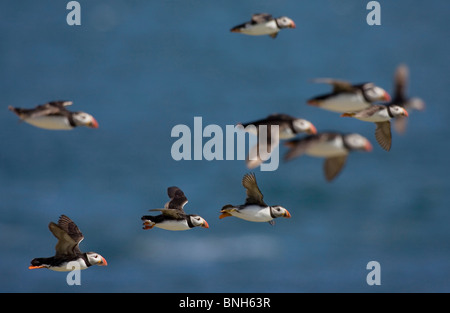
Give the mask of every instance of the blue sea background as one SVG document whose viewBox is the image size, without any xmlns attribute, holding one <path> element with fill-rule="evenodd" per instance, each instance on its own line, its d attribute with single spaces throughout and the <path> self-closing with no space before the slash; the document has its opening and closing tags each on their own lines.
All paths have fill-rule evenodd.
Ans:
<svg viewBox="0 0 450 313">
<path fill-rule="evenodd" d="M 180 1 L 140 1 L 110 0 L 81 1 L 81 27 L 66 24 L 67 1 L 25 1 L 0 1 L 0 292 L 295 292 L 450 292 L 450 231 L 449 132 L 450 106 L 448 99 L 450 80 L 450 1 L 381 1 L 381 26 L 368 26 L 366 1 L 281 1 Z M 322 159 L 305 156 L 280 165 L 276 172 L 254 170 L 266 203 L 286 206 L 293 218 L 276 220 L 275 226 L 229 218 L 218 220 L 222 205 L 243 203 L 246 195 L 240 179 L 249 171 L 242 160 L 174 161 L 170 150 L 177 138 L 170 137 L 172 128 L 181 123 L 193 129 L 194 116 L 202 117 L 203 127 L 212 124 L 223 127 L 262 118 L 277 111 L 308 119 L 321 131 L 357 132 L 372 140 L 373 152 L 353 152 L 340 176 L 330 184 L 323 176 Z M 409 95 L 424 98 L 427 110 L 410 112 L 407 131 L 402 136 L 394 131 L 391 152 L 382 151 L 374 139 L 374 125 L 306 105 L 307 99 L 330 90 L 328 85 L 311 83 L 314 77 L 335 77 L 356 83 L 371 81 L 392 93 L 394 69 L 401 63 L 410 68 Z M 65 273 L 28 269 L 31 258 L 53 256 L 56 240 L 46 226 L 63 214 L 70 216 L 85 234 L 80 249 L 101 253 L 108 262 L 108 267 L 93 267 L 81 273 L 81 286 L 67 286 Z M 47 131 L 21 122 L 7 109 L 8 105 L 27 108 L 58 99 L 74 101 L 71 110 L 89 112 L 99 121 L 99 129 L 78 128 L 71 131 Z M 155 228 L 144 232 L 140 219 L 149 209 L 162 207 L 168 199 L 166 192 L 168 186 L 179 186 L 190 200 L 184 210 L 204 216 L 211 228 L 197 228 L 183 232 L 171 232 Z M 256 12 L 268 12 L 275 16 L 288 15 L 298 27 L 281 31 L 276 39 L 230 33 L 228 29 L 249 19 Z M 378 261 L 381 267 L 381 286 L 369 286 L 366 281 L 369 261 Z M 280 147 L 281 158 L 287 148 Z"/>
</svg>

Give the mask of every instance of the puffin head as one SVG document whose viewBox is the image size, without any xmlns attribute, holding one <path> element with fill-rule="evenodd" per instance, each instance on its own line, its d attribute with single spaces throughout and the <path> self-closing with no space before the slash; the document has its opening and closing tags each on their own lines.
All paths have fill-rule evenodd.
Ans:
<svg viewBox="0 0 450 313">
<path fill-rule="evenodd" d="M 88 260 L 88 262 L 92 265 L 106 266 L 107 265 L 107 261 L 99 254 L 94 252 L 88 252 L 86 253 Z"/>
<path fill-rule="evenodd" d="M 310 122 L 304 119 L 295 119 L 293 122 L 293 126 L 296 132 L 298 133 L 302 133 L 304 132 L 308 134 L 316 134 L 317 132 L 317 130 L 315 126 Z"/>
<path fill-rule="evenodd" d="M 279 205 L 274 205 L 276 206 L 271 206 L 270 208 L 272 216 L 276 217 L 281 217 L 290 218 L 291 216 L 288 210 L 283 207 Z"/>
<path fill-rule="evenodd" d="M 352 133 L 345 136 L 344 139 L 346 146 L 348 147 L 352 150 L 360 150 L 370 152 L 373 148 L 369 140 L 366 138 L 356 133 Z"/>
<path fill-rule="evenodd" d="M 388 92 L 382 88 L 374 85 L 373 83 L 368 83 L 363 86 L 363 88 L 364 92 L 367 98 L 370 102 L 382 101 L 383 102 L 388 102 L 392 99 L 391 98 Z"/>
<path fill-rule="evenodd" d="M 407 110 L 400 106 L 396 105 L 392 105 L 388 107 L 391 113 L 394 117 L 398 117 L 403 116 L 408 117 L 408 114 Z"/>
<path fill-rule="evenodd" d="M 99 128 L 98 123 L 95 118 L 91 115 L 87 113 L 83 112 L 78 112 L 73 115 L 74 122 L 75 121 L 76 126 L 84 126 L 92 128 Z"/>
<path fill-rule="evenodd" d="M 287 17 L 283 16 L 279 18 L 277 18 L 277 22 L 280 28 L 296 28 L 296 26 L 293 20 Z"/>
<path fill-rule="evenodd" d="M 191 222 L 194 226 L 195 227 L 209 228 L 209 226 L 206 220 L 201 217 L 202 216 L 196 215 L 190 215 L 189 217 Z"/>
</svg>

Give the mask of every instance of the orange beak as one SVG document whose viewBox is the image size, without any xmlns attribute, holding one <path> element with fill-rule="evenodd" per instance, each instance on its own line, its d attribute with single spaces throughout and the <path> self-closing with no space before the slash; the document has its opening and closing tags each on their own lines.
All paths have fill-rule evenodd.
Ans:
<svg viewBox="0 0 450 313">
<path fill-rule="evenodd" d="M 293 22 L 290 24 L 290 28 L 296 28 L 296 24 Z"/>
<path fill-rule="evenodd" d="M 311 124 L 311 126 L 308 131 L 308 134 L 317 134 L 317 130 L 315 126 Z"/>
<path fill-rule="evenodd" d="M 209 228 L 209 225 L 206 221 L 206 219 L 203 224 L 200 226 L 203 228 Z"/>
<path fill-rule="evenodd" d="M 368 140 L 365 145 L 365 151 L 369 152 L 372 151 L 373 148 L 370 142 Z"/>
<path fill-rule="evenodd" d="M 391 101 L 391 95 L 390 97 L 389 93 L 385 92 L 383 97 L 383 101 L 384 100 L 387 102 Z"/>
<path fill-rule="evenodd" d="M 99 127 L 98 122 L 94 119 L 91 121 L 92 122 L 87 125 L 92 128 L 97 128 Z"/>
<path fill-rule="evenodd" d="M 107 266 L 107 262 L 106 259 L 102 257 L 102 261 L 97 265 L 101 266 Z"/>
<path fill-rule="evenodd" d="M 30 264 L 29 269 L 34 269 L 45 268 L 45 266 L 31 266 Z"/>
<path fill-rule="evenodd" d="M 403 109 L 403 115 L 406 117 L 410 116 L 409 115 L 406 109 Z"/>
<path fill-rule="evenodd" d="M 291 218 L 291 215 L 287 209 L 285 213 L 283 216 L 283 217 L 287 218 Z"/>
</svg>

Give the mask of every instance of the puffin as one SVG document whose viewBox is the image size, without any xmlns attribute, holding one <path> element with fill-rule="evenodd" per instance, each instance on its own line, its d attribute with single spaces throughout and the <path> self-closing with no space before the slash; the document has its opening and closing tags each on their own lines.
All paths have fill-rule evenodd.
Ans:
<svg viewBox="0 0 450 313">
<path fill-rule="evenodd" d="M 409 113 L 414 110 L 423 111 L 425 108 L 425 102 L 421 98 L 415 97 L 408 97 L 406 92 L 409 78 L 409 70 L 407 66 L 401 63 L 395 70 L 394 79 L 394 88 L 393 97 L 391 103 L 402 107 L 406 109 Z M 404 134 L 406 130 L 407 118 L 402 116 L 395 118 L 393 123 L 394 129 L 400 134 Z"/>
<path fill-rule="evenodd" d="M 272 152 L 274 148 L 278 146 L 280 139 L 284 140 L 293 138 L 299 133 L 313 134 L 317 133 L 316 127 L 308 120 L 301 118 L 297 118 L 287 114 L 281 113 L 275 113 L 266 117 L 266 118 L 251 122 L 245 123 L 238 123 L 237 126 L 245 131 L 253 134 L 258 137 L 258 142 L 252 149 L 246 159 L 246 164 L 249 169 L 257 168 L 263 161 L 263 159 L 268 159 L 268 157 Z M 266 142 L 260 143 L 259 140 L 259 132 L 266 130 Z M 272 137 L 271 127 L 275 125 L 279 127 L 276 136 Z M 257 151 L 264 152 L 268 154 L 267 158 L 262 158 Z M 260 126 L 266 126 L 265 128 L 261 128 Z"/>
<path fill-rule="evenodd" d="M 151 229 L 156 227 L 167 230 L 176 231 L 182 231 L 191 229 L 195 227 L 209 228 L 209 226 L 205 219 L 198 215 L 194 214 L 186 214 L 183 208 L 188 201 L 184 193 L 180 188 L 174 186 L 168 188 L 167 192 L 170 199 L 165 205 L 163 209 L 152 209 L 148 211 L 158 211 L 162 214 L 155 216 L 146 215 L 141 218 L 143 222 L 143 230 Z"/>
<path fill-rule="evenodd" d="M 12 106 L 8 106 L 8 109 L 14 113 L 23 121 L 36 127 L 51 130 L 70 130 L 76 127 L 83 126 L 91 128 L 98 128 L 98 123 L 92 115 L 84 112 L 73 112 L 68 110 L 67 107 L 72 105 L 73 101 L 63 101 L 60 100 L 56 101 L 52 101 L 42 104 L 30 109 L 18 108 Z"/>
<path fill-rule="evenodd" d="M 82 233 L 74 222 L 70 218 L 65 215 L 61 215 L 58 221 L 58 224 L 50 222 L 48 227 L 52 233 L 58 240 L 55 248 L 56 252 L 55 256 L 40 258 L 34 258 L 31 262 L 29 269 L 33 269 L 46 268 L 51 270 L 64 272 L 74 270 L 68 263 L 74 261 L 79 263 L 79 269 L 83 270 L 88 268 L 93 265 L 106 266 L 107 264 L 106 260 L 99 254 L 95 252 L 90 252 L 84 253 L 80 251 L 79 244 L 84 238 Z"/>
<path fill-rule="evenodd" d="M 302 155 L 307 155 L 315 157 L 325 158 L 323 170 L 326 180 L 330 182 L 335 179 L 342 170 L 346 162 L 349 153 L 357 150 L 369 152 L 372 150 L 372 146 L 369 140 L 361 135 L 356 133 L 345 134 L 331 131 L 332 132 L 321 132 L 317 134 L 307 136 L 303 138 L 290 140 L 285 143 L 289 150 L 284 157 L 285 161 L 289 161 Z"/>
<path fill-rule="evenodd" d="M 352 117 L 363 121 L 375 123 L 376 127 L 375 132 L 375 137 L 378 143 L 384 150 L 389 151 L 391 148 L 392 139 L 391 130 L 390 120 L 394 118 L 401 117 L 408 117 L 408 113 L 406 109 L 397 105 L 373 105 L 368 108 L 355 113 L 356 112 L 348 113 L 344 113 L 340 116 L 347 117 Z"/>
<path fill-rule="evenodd" d="M 256 178 L 254 173 L 249 173 L 244 175 L 242 180 L 242 184 L 246 190 L 246 200 L 244 204 L 235 206 L 236 205 L 227 204 L 221 209 L 219 218 L 222 219 L 229 216 L 233 216 L 247 221 L 256 222 L 267 222 L 273 226 L 275 223 L 274 219 L 279 217 L 290 218 L 291 216 L 288 210 L 279 205 L 269 206 L 263 200 L 263 196 L 257 184 Z"/>
<path fill-rule="evenodd" d="M 352 84 L 347 81 L 329 78 L 319 78 L 312 81 L 318 83 L 325 83 L 333 86 L 333 91 L 330 93 L 320 95 L 307 100 L 307 104 L 318 107 L 322 109 L 340 113 L 356 112 L 368 108 L 375 102 L 381 101 L 386 102 L 390 101 L 391 97 L 387 91 L 371 82 L 356 84 Z"/>
<path fill-rule="evenodd" d="M 241 24 L 234 27 L 229 31 L 239 33 L 256 36 L 263 35 L 268 35 L 273 38 L 276 38 L 280 30 L 284 28 L 295 28 L 296 26 L 293 20 L 285 16 L 274 18 L 271 14 L 265 13 L 260 13 L 256 14 L 253 14 L 251 20 L 247 22 Z"/>
</svg>

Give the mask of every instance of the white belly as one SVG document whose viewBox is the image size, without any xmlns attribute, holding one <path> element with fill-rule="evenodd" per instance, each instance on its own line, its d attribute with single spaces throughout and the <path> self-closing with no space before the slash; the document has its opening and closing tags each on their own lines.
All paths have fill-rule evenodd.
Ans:
<svg viewBox="0 0 450 313">
<path fill-rule="evenodd" d="M 391 118 L 388 114 L 387 110 L 382 110 L 384 111 L 379 111 L 372 115 L 373 116 L 362 118 L 358 117 L 354 117 L 362 121 L 371 122 L 385 122 L 390 120 Z"/>
<path fill-rule="evenodd" d="M 360 111 L 367 108 L 371 105 L 369 102 L 365 101 L 364 97 L 360 94 L 342 93 L 344 94 L 337 95 L 324 100 L 320 102 L 319 107 L 326 110 L 343 113 L 354 112 Z"/>
<path fill-rule="evenodd" d="M 306 152 L 306 154 L 311 156 L 318 157 L 325 157 L 325 158 L 329 157 L 342 156 L 348 154 L 348 152 L 345 148 L 343 144 L 342 139 L 341 137 L 337 137 L 332 141 L 323 142 L 312 145 Z"/>
<path fill-rule="evenodd" d="M 276 21 L 269 21 L 271 22 L 261 24 L 257 24 L 249 26 L 245 28 L 241 29 L 241 33 L 243 33 L 249 35 L 269 35 L 278 32 L 279 30 L 275 22 Z"/>
<path fill-rule="evenodd" d="M 291 139 L 297 135 L 292 131 L 293 130 L 289 127 L 285 127 L 284 129 L 280 130 L 279 137 L 281 139 Z"/>
<path fill-rule="evenodd" d="M 67 262 L 57 267 L 47 267 L 51 270 L 59 272 L 67 272 L 75 270 L 83 270 L 88 268 L 85 263 L 83 259 L 80 259 L 76 261 Z M 72 264 L 69 263 L 74 262 L 78 263 L 78 265 Z M 67 265 L 70 264 L 69 266 Z"/>
<path fill-rule="evenodd" d="M 25 122 L 39 128 L 47 129 L 52 130 L 69 130 L 73 129 L 73 126 L 71 126 L 67 118 L 59 116 L 40 116 L 42 117 L 37 117 L 24 119 Z"/>
<path fill-rule="evenodd" d="M 174 231 L 178 231 L 189 230 L 190 228 L 188 225 L 186 220 L 181 221 L 171 220 L 166 220 L 168 221 L 163 221 L 165 222 L 155 224 L 155 227 L 161 228 L 162 229 Z"/>
<path fill-rule="evenodd" d="M 263 207 L 255 205 L 252 205 L 248 206 L 243 209 L 238 209 L 237 207 L 237 211 L 233 211 L 229 213 L 238 218 L 240 218 L 248 221 L 257 222 L 268 222 L 272 220 L 273 219 L 270 214 L 270 210 L 269 207 Z"/>
</svg>

